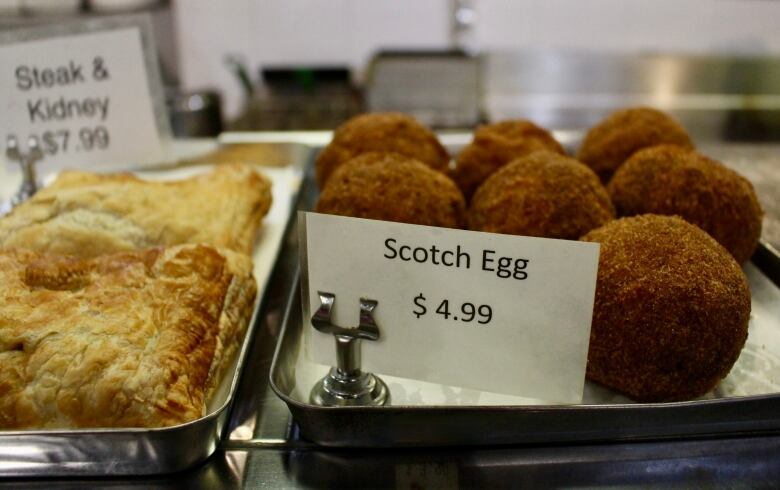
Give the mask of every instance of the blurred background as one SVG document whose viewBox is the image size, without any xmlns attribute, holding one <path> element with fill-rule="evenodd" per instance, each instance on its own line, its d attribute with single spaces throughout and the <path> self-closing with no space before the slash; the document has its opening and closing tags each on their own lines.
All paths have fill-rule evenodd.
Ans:
<svg viewBox="0 0 780 490">
<path fill-rule="evenodd" d="M 367 110 L 402 110 L 439 129 L 468 128 L 485 121 L 523 116 L 554 130 L 585 128 L 615 108 L 643 103 L 671 112 L 699 139 L 761 141 L 780 140 L 780 1 L 774 0 L 489 0 L 332 0 L 326 1 L 301 0 L 0 0 L 0 30 L 77 18 L 148 11 L 153 19 L 174 130 L 181 136 L 209 136 L 225 130 L 284 130 L 331 129 L 355 113 Z"/>
</svg>

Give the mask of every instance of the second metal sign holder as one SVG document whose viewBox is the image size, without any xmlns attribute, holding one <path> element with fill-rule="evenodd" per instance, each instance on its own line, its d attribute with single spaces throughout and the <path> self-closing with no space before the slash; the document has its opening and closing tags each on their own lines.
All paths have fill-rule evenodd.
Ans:
<svg viewBox="0 0 780 490">
<path fill-rule="evenodd" d="M 6 155 L 9 160 L 18 162 L 22 171 L 22 181 L 18 190 L 10 199 L 4 202 L 0 202 L 0 216 L 7 214 L 15 207 L 31 197 L 41 188 L 36 175 L 35 164 L 43 158 L 43 152 L 40 147 L 37 137 L 33 136 L 29 137 L 27 143 L 27 153 L 24 153 L 20 150 L 17 138 L 12 135 L 8 135 L 6 142 Z"/>
</svg>

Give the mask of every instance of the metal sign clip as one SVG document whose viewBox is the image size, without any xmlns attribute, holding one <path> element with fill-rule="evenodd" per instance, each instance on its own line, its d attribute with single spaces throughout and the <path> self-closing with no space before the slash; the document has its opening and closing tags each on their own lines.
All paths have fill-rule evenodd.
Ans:
<svg viewBox="0 0 780 490">
<path fill-rule="evenodd" d="M 6 143 L 6 155 L 9 160 L 18 162 L 22 170 L 22 182 L 16 193 L 8 200 L 4 202 L 0 202 L 0 216 L 7 214 L 15 207 L 33 196 L 39 189 L 40 185 L 36 178 L 35 163 L 43 159 L 43 152 L 39 145 L 38 138 L 34 136 L 30 136 L 27 142 L 28 150 L 26 154 L 22 153 L 16 137 L 12 135 L 8 135 Z"/>
<path fill-rule="evenodd" d="M 373 319 L 373 312 L 377 305 L 377 301 L 364 298 L 360 299 L 359 327 L 355 328 L 343 328 L 332 323 L 331 316 L 336 296 L 327 292 L 318 291 L 321 304 L 311 319 L 312 325 L 321 332 L 334 334 L 336 340 L 337 358 L 337 366 L 332 368 L 328 374 L 313 387 L 310 396 L 311 403 L 323 406 L 364 406 L 369 405 L 380 406 L 389 404 L 390 400 L 389 390 L 383 381 L 375 375 L 361 371 L 360 339 L 377 340 L 380 336 L 379 328 Z"/>
</svg>

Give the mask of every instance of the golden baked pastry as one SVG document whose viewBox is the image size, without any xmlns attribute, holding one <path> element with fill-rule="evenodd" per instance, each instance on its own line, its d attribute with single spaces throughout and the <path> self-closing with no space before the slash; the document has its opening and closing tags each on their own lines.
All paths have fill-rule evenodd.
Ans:
<svg viewBox="0 0 780 490">
<path fill-rule="evenodd" d="M 262 217 L 268 212 L 271 202 L 270 182 L 247 165 L 222 165 L 212 172 L 184 180 L 168 182 L 145 181 L 129 174 L 103 175 L 79 171 L 64 171 L 54 182 L 0 220 L 0 247 L 29 249 L 41 252 L 72 255 L 87 258 L 103 254 L 187 243 L 203 243 L 251 254 L 256 233 Z"/>
<path fill-rule="evenodd" d="M 245 164 L 278 167 L 286 166 L 290 164 L 293 158 L 293 153 L 287 145 L 259 143 L 232 143 L 223 145 L 205 154 L 177 161 L 177 166 L 187 166 L 207 164 L 214 164 L 219 165 L 240 163 Z"/>
<path fill-rule="evenodd" d="M 184 423 L 205 415 L 206 403 L 216 387 L 229 360 L 238 349 L 251 316 L 256 291 L 250 257 L 201 245 L 185 245 L 166 249 L 161 248 L 102 256 L 92 259 L 47 255 L 19 249 L 0 250 L 0 429 L 116 427 L 161 427 Z"/>
</svg>

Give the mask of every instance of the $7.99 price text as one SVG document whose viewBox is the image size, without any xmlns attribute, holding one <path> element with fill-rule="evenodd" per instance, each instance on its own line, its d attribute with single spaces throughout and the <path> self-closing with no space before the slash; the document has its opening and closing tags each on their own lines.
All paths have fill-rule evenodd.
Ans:
<svg viewBox="0 0 780 490">
<path fill-rule="evenodd" d="M 44 153 L 51 156 L 61 153 L 67 153 L 73 151 L 82 151 L 86 152 L 98 150 L 104 150 L 108 148 L 110 144 L 110 134 L 105 126 L 100 125 L 95 127 L 82 127 L 75 131 L 67 129 L 49 131 L 45 131 L 38 136 L 40 146 Z"/>
<path fill-rule="evenodd" d="M 464 302 L 458 306 L 454 305 L 452 312 L 450 309 L 450 303 L 448 299 L 443 299 L 438 304 L 433 313 L 440 315 L 446 320 L 460 321 L 467 323 L 474 321 L 480 324 L 488 324 L 492 319 L 493 312 L 491 306 L 486 304 L 480 305 L 475 305 L 469 302 Z M 414 304 L 412 312 L 418 320 L 428 313 L 427 298 L 421 293 L 412 300 Z"/>
</svg>

